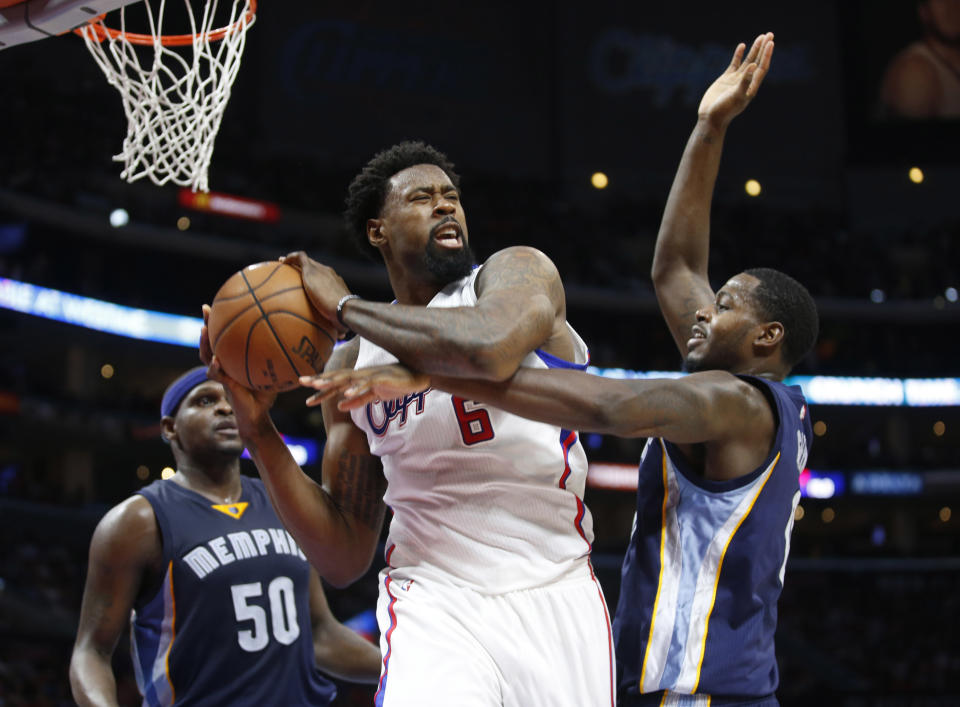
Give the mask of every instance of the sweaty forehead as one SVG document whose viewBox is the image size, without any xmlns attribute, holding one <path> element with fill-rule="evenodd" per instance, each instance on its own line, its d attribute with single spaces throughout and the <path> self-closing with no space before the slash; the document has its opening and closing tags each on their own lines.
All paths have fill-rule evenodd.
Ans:
<svg viewBox="0 0 960 707">
<path fill-rule="evenodd" d="M 744 273 L 740 273 L 727 281 L 721 288 L 718 294 L 723 293 L 737 298 L 741 300 L 749 300 L 759 281 L 756 277 Z"/>
<path fill-rule="evenodd" d="M 410 190 L 424 187 L 434 189 L 442 189 L 452 184 L 451 180 L 440 167 L 430 164 L 420 164 L 402 170 L 390 178 L 391 190 L 398 193 L 404 193 Z"/>
</svg>

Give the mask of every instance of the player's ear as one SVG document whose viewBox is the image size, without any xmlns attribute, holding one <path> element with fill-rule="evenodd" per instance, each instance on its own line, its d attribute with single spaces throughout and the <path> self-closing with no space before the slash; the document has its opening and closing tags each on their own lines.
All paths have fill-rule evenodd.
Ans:
<svg viewBox="0 0 960 707">
<path fill-rule="evenodd" d="M 164 442 L 168 444 L 171 444 L 176 435 L 175 424 L 175 419 L 171 416 L 164 416 L 161 420 L 161 436 Z"/>
<path fill-rule="evenodd" d="M 368 219 L 367 224 L 367 237 L 370 244 L 375 247 L 379 247 L 384 242 L 385 238 L 382 231 L 382 219 Z"/>
<path fill-rule="evenodd" d="M 784 336 L 784 329 L 783 324 L 777 321 L 764 323 L 761 327 L 760 331 L 754 342 L 754 347 L 758 354 L 762 356 L 767 356 L 771 355 L 782 345 Z"/>
</svg>

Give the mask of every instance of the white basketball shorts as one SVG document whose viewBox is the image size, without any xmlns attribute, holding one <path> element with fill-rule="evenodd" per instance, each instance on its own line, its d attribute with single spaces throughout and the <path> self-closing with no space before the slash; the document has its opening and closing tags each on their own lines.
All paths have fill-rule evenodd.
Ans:
<svg viewBox="0 0 960 707">
<path fill-rule="evenodd" d="M 577 570 L 576 576 L 542 587 L 491 596 L 452 585 L 444 580 L 396 569 L 382 570 L 377 612 L 383 665 L 375 702 L 376 707 L 613 707 L 615 669 L 610 621 L 602 591 L 589 565 Z"/>
</svg>

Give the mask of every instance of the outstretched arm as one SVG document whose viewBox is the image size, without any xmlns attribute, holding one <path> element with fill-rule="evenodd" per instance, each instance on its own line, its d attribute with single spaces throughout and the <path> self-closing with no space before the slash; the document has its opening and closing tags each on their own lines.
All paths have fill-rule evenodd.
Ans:
<svg viewBox="0 0 960 707">
<path fill-rule="evenodd" d="M 375 683 L 380 676 L 381 656 L 379 648 L 350 628 L 344 625 L 333 616 L 323 590 L 321 582 L 315 571 L 311 570 L 310 577 L 310 604 L 314 651 L 317 666 L 326 673 L 338 678 L 355 682 Z"/>
<path fill-rule="evenodd" d="M 71 658 L 69 673 L 73 697 L 80 706 L 117 706 L 117 688 L 112 666 L 112 655 L 120 636 L 127 627 L 135 599 L 148 570 L 157 569 L 162 562 L 162 552 L 155 517 L 148 501 L 140 496 L 135 496 L 110 510 L 99 523 L 91 541 L 87 574 L 76 641 Z"/>
<path fill-rule="evenodd" d="M 697 123 L 688 141 L 669 194 L 656 243 L 651 274 L 659 304 L 672 335 L 682 355 L 686 357 L 688 341 L 697 310 L 712 303 L 714 298 L 708 276 L 708 264 L 711 203 L 727 127 L 734 117 L 742 112 L 755 95 L 769 68 L 774 45 L 772 32 L 757 37 L 745 58 L 745 45 L 739 44 L 727 69 L 706 91 L 699 106 Z"/>
<path fill-rule="evenodd" d="M 772 420 L 766 400 L 757 389 L 728 372 L 710 371 L 675 379 L 613 380 L 578 371 L 521 368 L 508 381 L 492 382 L 418 374 L 398 365 L 328 373 L 300 381 L 319 392 L 307 400 L 308 404 L 328 403 L 339 396 L 344 396 L 339 406 L 344 409 L 359 407 L 375 399 L 389 399 L 420 390 L 430 386 L 528 418 L 567 428 L 630 437 L 662 437 L 678 444 L 742 439 L 756 435 L 769 435 Z"/>
<path fill-rule="evenodd" d="M 269 412 L 276 395 L 251 391 L 225 375 L 212 354 L 205 326 L 201 335 L 201 359 L 208 364 L 208 375 L 223 384 L 231 403 L 241 436 L 257 468 L 280 519 L 296 540 L 311 563 L 334 586 L 344 586 L 361 576 L 372 562 L 385 513 L 382 496 L 386 485 L 379 459 L 370 453 L 364 433 L 353 424 L 348 414 L 338 410 L 334 404 L 324 405 L 323 414 L 327 437 L 322 460 L 322 486 L 305 474 L 296 462 L 273 423 Z M 357 347 L 349 344 L 336 348 L 327 364 L 327 370 L 354 366 Z M 208 316 L 209 308 L 204 304 L 204 317 Z"/>
<path fill-rule="evenodd" d="M 564 292 L 556 266 L 541 252 L 529 247 L 513 247 L 498 252 L 484 264 L 477 280 L 477 305 L 473 307 L 431 308 L 351 299 L 342 308 L 343 322 L 352 330 L 395 355 L 400 361 L 418 370 L 452 376 L 499 380 L 509 377 L 529 352 L 552 341 L 557 344 L 566 337 Z M 298 252 L 284 260 L 301 268 L 305 286 L 316 308 L 329 319 L 334 320 L 337 302 L 350 291 L 335 272 Z"/>
</svg>

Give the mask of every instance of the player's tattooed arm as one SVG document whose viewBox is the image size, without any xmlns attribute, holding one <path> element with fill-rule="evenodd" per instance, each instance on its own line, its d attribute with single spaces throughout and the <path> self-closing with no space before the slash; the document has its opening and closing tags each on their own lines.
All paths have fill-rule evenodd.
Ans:
<svg viewBox="0 0 960 707">
<path fill-rule="evenodd" d="M 368 451 L 364 434 L 353 425 L 348 414 L 325 405 L 322 411 L 327 435 L 322 464 L 323 483 L 318 483 L 300 468 L 267 414 L 264 420 L 244 435 L 244 440 L 279 516 L 309 559 L 325 579 L 338 586 L 349 584 L 365 572 L 373 558 L 383 517 L 382 498 L 364 505 L 360 499 L 369 499 L 377 482 L 373 480 L 358 481 L 365 473 L 376 479 L 383 478 L 378 462 Z M 369 459 L 365 462 L 352 464 L 357 481 L 352 482 L 355 489 L 350 495 L 353 513 L 342 512 L 338 478 L 340 461 L 345 449 L 348 454 Z M 356 344 L 352 342 L 335 349 L 328 363 L 328 368 L 349 367 L 356 358 Z M 362 522 L 357 519 L 355 512 L 364 513 Z"/>
<path fill-rule="evenodd" d="M 379 460 L 370 454 L 357 454 L 346 448 L 341 448 L 334 462 L 336 470 L 330 485 L 330 496 L 341 514 L 354 519 L 363 526 L 375 532 L 380 531 L 385 513 L 383 499 L 386 483 Z"/>
</svg>

